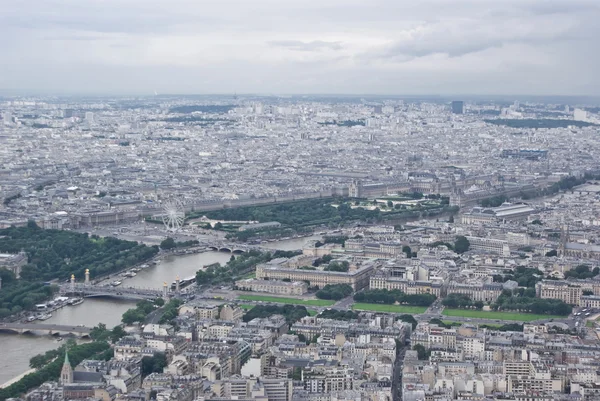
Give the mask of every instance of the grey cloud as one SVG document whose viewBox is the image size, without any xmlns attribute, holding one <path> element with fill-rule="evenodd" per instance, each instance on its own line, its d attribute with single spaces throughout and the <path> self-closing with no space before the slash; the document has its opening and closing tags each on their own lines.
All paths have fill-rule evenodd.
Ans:
<svg viewBox="0 0 600 401">
<path fill-rule="evenodd" d="M 379 93 L 468 92 L 489 93 L 507 91 L 562 94 L 596 93 L 600 88 L 600 56 L 596 55 L 597 39 L 600 35 L 600 0 L 370 0 L 254 0 L 221 0 L 217 2 L 189 0 L 30 0 L 24 2 L 5 0 L 0 15 L 0 86 L 11 89 L 27 88 L 33 90 L 144 93 L 160 83 L 159 92 L 298 92 Z M 208 49 L 201 57 L 196 57 L 195 46 Z M 487 61 L 482 67 L 471 63 L 478 59 Z M 271 38 L 300 38 L 304 40 L 275 40 Z M 257 50 L 265 53 L 256 57 Z M 428 57 L 440 54 L 447 57 Z"/>
<path fill-rule="evenodd" d="M 314 41 L 305 42 L 301 41 L 289 40 L 284 40 L 280 41 L 271 41 L 267 43 L 272 46 L 279 47 L 287 48 L 288 50 L 303 51 L 310 51 L 333 50 L 341 50 L 343 47 L 340 42 Z"/>
</svg>

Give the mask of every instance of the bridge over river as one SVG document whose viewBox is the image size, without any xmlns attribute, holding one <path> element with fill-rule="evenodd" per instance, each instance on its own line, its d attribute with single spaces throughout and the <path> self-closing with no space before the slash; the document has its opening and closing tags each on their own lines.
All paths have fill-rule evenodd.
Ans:
<svg viewBox="0 0 600 401">
<path fill-rule="evenodd" d="M 163 291 L 159 289 L 132 287 L 127 287 L 108 285 L 93 285 L 80 283 L 74 284 L 67 283 L 60 286 L 60 293 L 63 295 L 75 295 L 85 297 L 110 297 L 137 300 L 153 300 L 157 298 L 161 298 L 165 295 Z"/>
<path fill-rule="evenodd" d="M 251 250 L 257 250 L 263 252 L 273 252 L 277 249 L 268 248 L 263 246 L 249 244 L 218 241 L 213 241 L 211 242 L 207 242 L 201 243 L 208 249 L 216 251 L 224 252 L 228 252 L 236 254 L 239 254 L 247 252 Z"/>
<path fill-rule="evenodd" d="M 71 335 L 84 337 L 89 336 L 91 329 L 87 327 L 81 326 L 35 323 L 0 323 L 0 331 L 5 331 L 14 332 L 19 334 L 32 333 L 38 333 L 52 335 Z"/>
</svg>

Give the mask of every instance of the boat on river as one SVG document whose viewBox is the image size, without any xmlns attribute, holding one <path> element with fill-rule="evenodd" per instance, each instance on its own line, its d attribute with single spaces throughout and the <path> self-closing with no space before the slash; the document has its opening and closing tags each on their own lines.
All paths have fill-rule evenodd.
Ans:
<svg viewBox="0 0 600 401">
<path fill-rule="evenodd" d="M 81 304 L 84 302 L 83 298 L 71 298 L 68 302 L 69 305 L 73 306 Z"/>
<path fill-rule="evenodd" d="M 43 321 L 51 318 L 52 316 L 52 314 L 50 313 L 45 313 L 47 314 L 43 314 L 38 316 L 38 320 L 39 320 Z"/>
</svg>

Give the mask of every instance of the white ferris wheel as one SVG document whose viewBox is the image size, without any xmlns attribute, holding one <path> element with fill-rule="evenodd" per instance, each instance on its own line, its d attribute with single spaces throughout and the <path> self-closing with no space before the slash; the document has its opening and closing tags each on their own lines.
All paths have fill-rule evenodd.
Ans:
<svg viewBox="0 0 600 401">
<path fill-rule="evenodd" d="M 183 225 L 185 218 L 185 214 L 184 210 L 183 205 L 180 201 L 174 200 L 169 200 L 163 203 L 163 210 L 162 219 L 165 226 L 167 230 L 172 231 L 179 231 Z"/>
</svg>

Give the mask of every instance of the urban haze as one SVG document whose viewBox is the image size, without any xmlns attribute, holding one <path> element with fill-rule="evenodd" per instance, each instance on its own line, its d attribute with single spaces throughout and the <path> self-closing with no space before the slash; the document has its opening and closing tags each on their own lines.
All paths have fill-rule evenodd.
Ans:
<svg viewBox="0 0 600 401">
<path fill-rule="evenodd" d="M 600 396 L 600 91 L 598 46 L 600 3 L 592 1 L 273 1 L 114 1 L 35 0 L 2 4 L 0 19 L 0 400 L 47 401 L 78 400 L 119 401 L 596 401 Z"/>
</svg>

